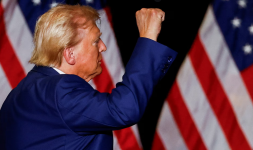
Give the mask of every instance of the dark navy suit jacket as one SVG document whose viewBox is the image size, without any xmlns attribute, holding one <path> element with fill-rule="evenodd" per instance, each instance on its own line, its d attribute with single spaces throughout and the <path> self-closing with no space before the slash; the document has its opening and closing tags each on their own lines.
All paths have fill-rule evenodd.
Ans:
<svg viewBox="0 0 253 150">
<path fill-rule="evenodd" d="M 0 150 L 19 150 L 23 149 L 28 150 L 77 150 L 81 149 L 94 150 L 112 150 L 113 144 L 112 130 L 122 129 L 137 123 L 143 115 L 146 106 L 156 83 L 164 76 L 173 60 L 176 58 L 176 52 L 163 45 L 146 38 L 139 38 L 134 51 L 126 67 L 126 71 L 123 77 L 123 81 L 117 84 L 115 89 L 113 89 L 111 94 L 105 93 L 101 93 L 95 90 L 83 79 L 75 75 L 63 74 L 59 74 L 53 69 L 49 67 L 35 66 L 19 84 L 16 88 L 14 88 L 8 96 L 3 105 L 0 112 Z"/>
</svg>

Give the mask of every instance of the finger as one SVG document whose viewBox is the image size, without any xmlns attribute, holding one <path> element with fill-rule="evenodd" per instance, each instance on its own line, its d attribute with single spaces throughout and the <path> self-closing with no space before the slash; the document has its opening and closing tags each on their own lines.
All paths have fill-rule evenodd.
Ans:
<svg viewBox="0 0 253 150">
<path fill-rule="evenodd" d="M 164 21 L 165 19 L 165 12 L 160 9 L 156 9 L 157 11 L 157 15 L 161 21 Z"/>
<path fill-rule="evenodd" d="M 165 19 L 165 15 L 163 14 L 164 15 L 159 15 L 158 17 L 161 21 L 162 23 Z"/>
<path fill-rule="evenodd" d="M 161 19 L 163 22 L 165 19 L 165 13 L 164 13 Z"/>
</svg>

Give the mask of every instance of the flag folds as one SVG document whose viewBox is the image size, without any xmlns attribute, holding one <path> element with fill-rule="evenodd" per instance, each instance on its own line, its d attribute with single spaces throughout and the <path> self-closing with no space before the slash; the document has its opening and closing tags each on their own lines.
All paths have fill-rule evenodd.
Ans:
<svg viewBox="0 0 253 150">
<path fill-rule="evenodd" d="M 248 150 L 253 149 L 253 107 L 252 103 L 253 97 L 253 55 L 252 51 L 253 41 L 253 20 L 252 16 L 253 12 L 253 2 L 244 0 L 234 1 L 236 0 L 214 0 L 212 4 L 208 7 L 206 14 L 194 42 L 181 67 L 174 83 L 164 103 L 159 120 L 154 138 L 152 149 L 157 150 L 167 149 L 180 150 L 188 149 L 191 150 L 200 150 L 204 149 L 215 150 L 220 150 L 239 149 Z"/>
</svg>

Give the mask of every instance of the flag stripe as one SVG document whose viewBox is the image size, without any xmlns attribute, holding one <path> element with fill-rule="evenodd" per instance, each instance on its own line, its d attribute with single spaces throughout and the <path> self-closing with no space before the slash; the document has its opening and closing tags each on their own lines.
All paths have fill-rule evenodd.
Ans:
<svg viewBox="0 0 253 150">
<path fill-rule="evenodd" d="M 101 92 L 107 92 L 111 93 L 111 91 L 114 87 L 112 80 L 110 76 L 103 60 L 103 58 L 101 61 L 102 73 L 94 78 L 93 81 L 96 86 L 96 89 Z"/>
<path fill-rule="evenodd" d="M 176 82 L 175 81 L 168 96 L 166 100 L 168 102 L 170 109 L 172 112 L 175 120 L 180 131 L 187 146 L 189 150 L 205 150 L 207 149 L 203 141 L 195 124 L 193 121 L 192 117 L 189 112 L 185 104 L 178 87 L 178 83 Z"/>
<path fill-rule="evenodd" d="M 33 65 L 28 63 L 31 57 L 32 52 L 33 50 L 32 35 L 28 27 L 25 19 L 18 5 L 16 0 L 9 1 L 7 0 L 3 0 L 3 6 L 5 10 L 4 17 L 5 25 L 7 34 L 11 44 L 18 59 L 26 73 L 32 69 Z"/>
<path fill-rule="evenodd" d="M 225 92 L 234 112 L 237 119 L 239 123 L 239 125 L 251 146 L 253 149 L 253 109 L 252 100 L 248 92 L 251 90 L 246 88 L 240 73 L 236 65 L 227 45 L 215 20 L 212 7 L 210 6 L 207 11 L 206 15 L 206 19 L 202 25 L 200 29 L 200 39 L 203 44 L 205 50 L 210 59 L 211 63 L 215 70 L 217 76 L 221 85 Z M 249 85 L 252 84 L 252 79 L 245 83 Z"/>
<path fill-rule="evenodd" d="M 123 150 L 121 149 L 116 136 L 113 131 L 113 150 Z"/>
<path fill-rule="evenodd" d="M 1 86 L 0 95 L 2 97 L 7 97 L 8 94 L 11 89 L 12 89 L 9 83 L 7 78 L 6 77 L 2 68 L 0 64 L 0 88 Z M 2 99 L 1 97 L 0 102 L 0 109 L 1 107 L 4 99 Z"/>
<path fill-rule="evenodd" d="M 175 120 L 173 117 L 172 113 L 168 105 L 168 103 L 169 102 L 165 101 L 161 113 L 161 118 L 159 119 L 158 128 L 158 129 L 154 138 L 155 138 L 155 142 L 154 140 L 155 145 L 153 145 L 153 150 L 161 149 L 182 150 L 187 150 L 187 147 L 179 130 Z M 155 143 L 156 142 L 158 143 Z"/>
<path fill-rule="evenodd" d="M 133 133 L 137 143 L 138 143 L 138 147 L 136 146 L 138 148 L 142 149 L 142 144 L 140 138 L 138 127 L 138 125 L 136 124 L 132 126 L 131 125 L 131 129 Z"/>
<path fill-rule="evenodd" d="M 19 82 L 25 77 L 25 73 L 12 47 L 6 34 L 5 27 L 3 12 L 4 11 L 2 5 L 0 5 L 0 30 L 0 41 L 2 42 L 0 46 L 0 62 L 5 73 L 12 88 L 16 87 Z M 13 69 L 14 68 L 16 69 Z"/>
<path fill-rule="evenodd" d="M 252 75 L 253 69 L 253 65 L 249 67 L 241 72 L 241 75 L 247 88 L 249 93 L 250 93 L 251 99 L 253 102 L 253 80 Z M 252 137 L 250 141 L 251 141 L 252 149 L 253 147 L 253 143 L 252 145 L 253 140 Z M 252 132 L 250 133 L 253 137 L 253 132 L 252 134 L 253 130 L 251 130 Z"/>
<path fill-rule="evenodd" d="M 103 9 L 106 14 L 106 18 L 108 21 L 112 29 L 113 29 L 112 17 L 111 12 L 109 7 L 107 7 L 103 8 Z M 113 31 L 113 33 L 114 33 L 114 32 Z"/>
<path fill-rule="evenodd" d="M 120 130 L 115 130 L 114 133 L 116 136 L 120 146 L 122 150 L 141 150 L 141 149 L 138 143 L 136 138 L 133 133 L 133 132 L 130 127 L 129 128 L 125 128 Z"/>
<path fill-rule="evenodd" d="M 165 148 L 157 131 L 156 131 L 154 135 L 152 146 L 151 150 L 165 150 Z"/>
<path fill-rule="evenodd" d="M 184 62 L 179 71 L 177 78 L 178 85 L 185 103 L 196 125 L 203 140 L 208 149 L 213 150 L 218 149 L 222 149 L 226 150 L 230 149 L 230 148 L 225 137 L 217 119 L 207 99 L 197 78 L 190 61 L 189 57 L 187 56 L 184 61 Z"/>
<path fill-rule="evenodd" d="M 193 45 L 192 49 L 189 53 L 189 55 L 195 71 L 211 106 L 223 130 L 231 148 L 234 149 L 242 149 L 246 150 L 250 149 L 249 143 L 247 141 L 241 129 L 235 116 L 234 112 L 224 91 L 217 76 L 216 75 L 215 71 L 207 55 L 199 38 L 199 36 L 197 36 L 194 44 Z M 198 58 L 200 59 L 195 59 Z"/>
</svg>

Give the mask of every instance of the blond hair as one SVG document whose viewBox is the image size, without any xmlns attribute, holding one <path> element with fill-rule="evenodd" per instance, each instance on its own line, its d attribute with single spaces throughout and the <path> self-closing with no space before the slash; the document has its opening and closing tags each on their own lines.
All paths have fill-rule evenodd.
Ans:
<svg viewBox="0 0 253 150">
<path fill-rule="evenodd" d="M 60 66 L 62 62 L 63 53 L 63 49 L 74 46 L 79 43 L 82 39 L 78 34 L 78 28 L 86 28 L 87 23 L 91 21 L 94 23 L 99 19 L 100 19 L 99 14 L 96 10 L 88 6 L 72 5 L 65 5 L 61 4 L 51 9 L 40 17 L 36 24 L 34 38 L 34 48 L 32 56 L 29 62 L 39 66 Z"/>
</svg>

